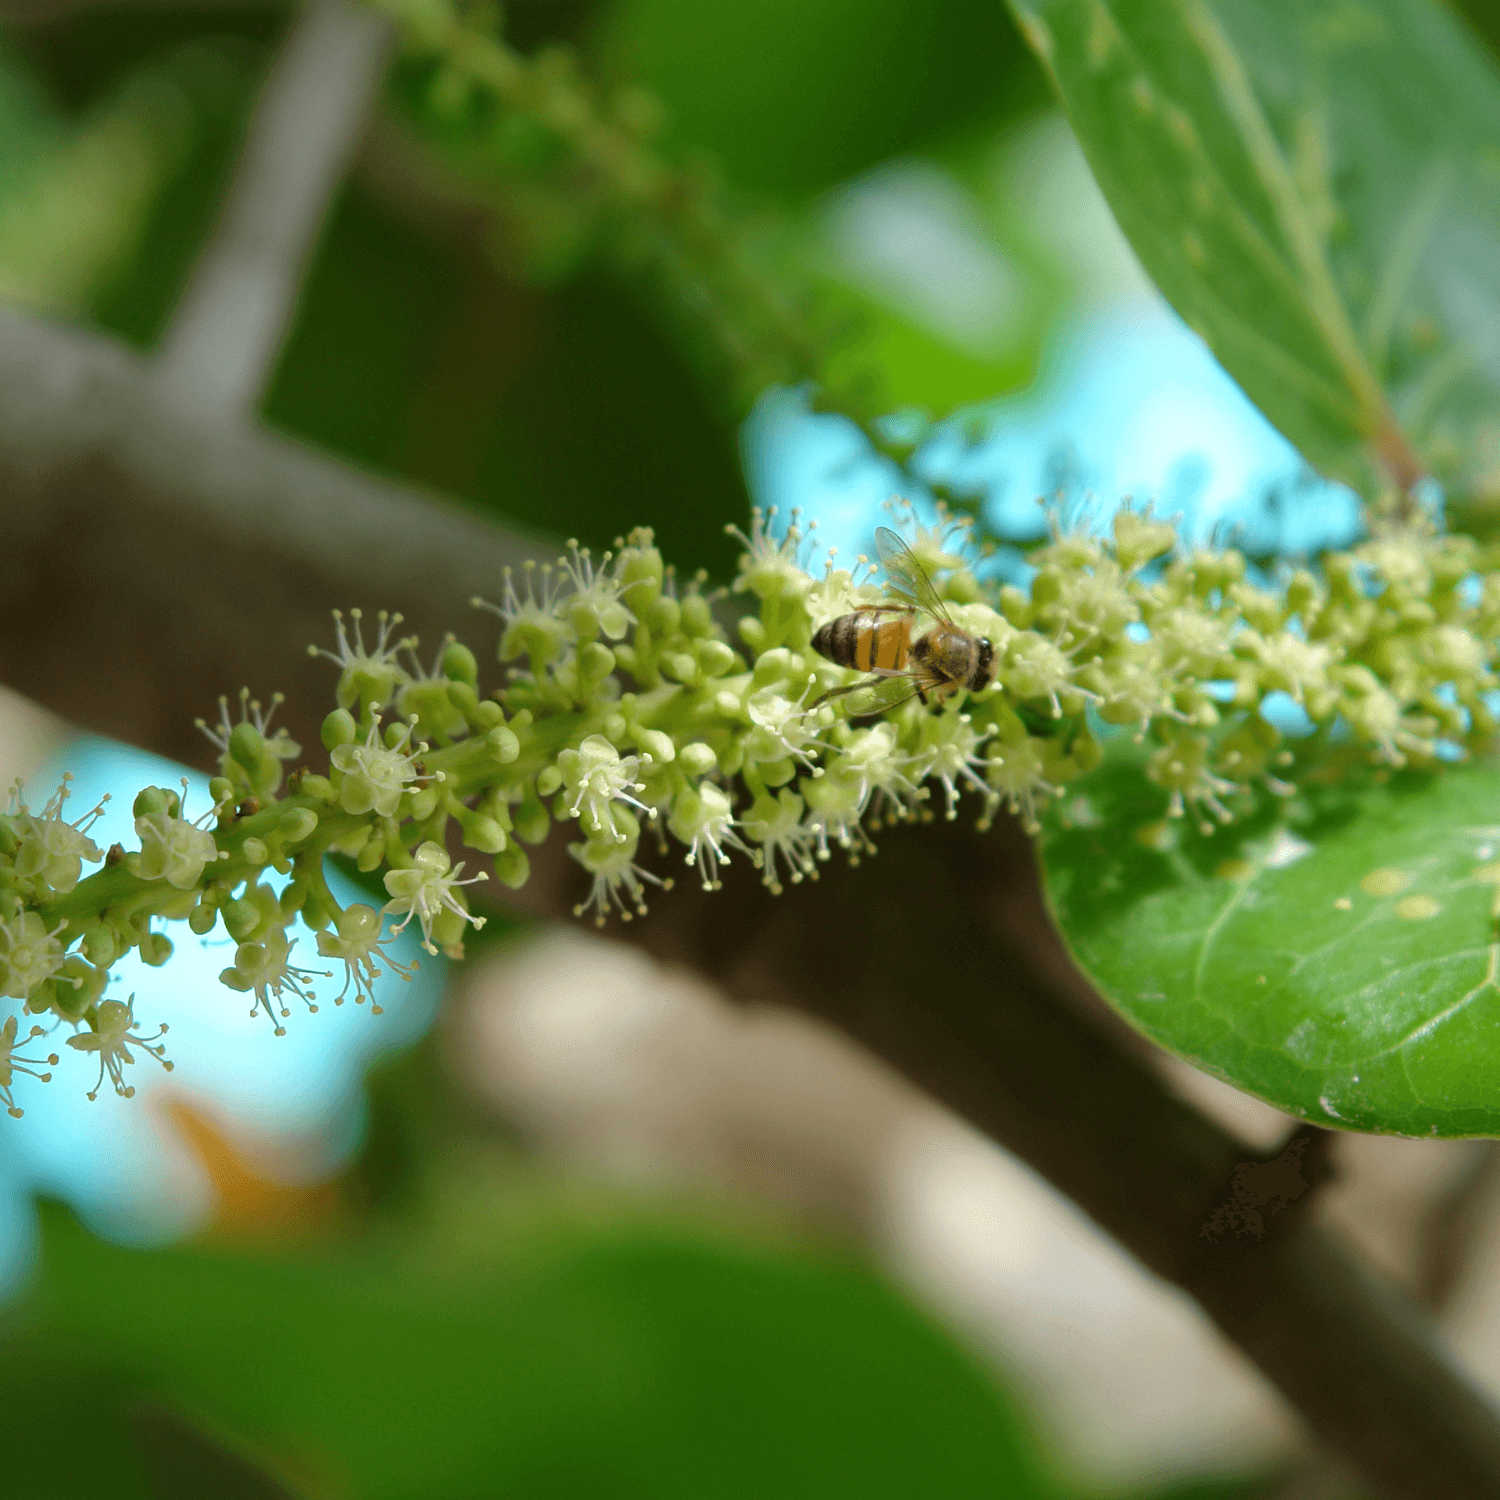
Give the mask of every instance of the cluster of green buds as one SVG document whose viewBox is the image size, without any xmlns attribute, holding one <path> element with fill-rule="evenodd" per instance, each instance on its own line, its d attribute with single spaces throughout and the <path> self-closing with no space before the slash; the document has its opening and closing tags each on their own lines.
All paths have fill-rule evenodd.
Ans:
<svg viewBox="0 0 1500 1500">
<path fill-rule="evenodd" d="M 182 792 L 149 786 L 134 799 L 136 849 L 102 852 L 88 834 L 100 808 L 69 822 L 66 783 L 37 814 L 17 789 L 0 823 L 0 993 L 19 1005 L 0 1027 L 0 1101 L 14 1114 L 13 1080 L 58 1066 L 43 1037 L 67 1027 L 66 1048 L 99 1054 L 97 1081 L 130 1095 L 125 1072 L 143 1053 L 166 1066 L 160 1034 L 137 1029 L 133 1000 L 104 999 L 112 964 L 130 949 L 155 966 L 173 951 L 162 922 L 185 920 L 196 935 L 223 929 L 236 946 L 223 984 L 250 997 L 280 1035 L 294 1001 L 317 1010 L 316 980 L 343 975 L 335 1002 L 372 1000 L 381 973 L 411 974 L 385 950 L 393 935 L 415 922 L 427 951 L 459 956 L 474 916 L 465 889 L 491 875 L 512 889 L 528 880 L 528 852 L 561 823 L 592 887 L 578 914 L 643 914 L 647 887 L 671 884 L 641 847 L 645 833 L 717 888 L 723 867 L 743 859 L 773 891 L 815 876 L 836 845 L 858 859 L 884 821 L 954 815 L 961 793 L 978 794 L 981 824 L 1006 805 L 1034 829 L 1044 805 L 1099 764 L 1111 733 L 1143 741 L 1144 774 L 1162 790 L 1164 811 L 1210 828 L 1266 794 L 1287 794 L 1308 759 L 1343 741 L 1390 765 L 1455 759 L 1493 742 L 1500 574 L 1488 549 L 1420 522 L 1380 523 L 1365 544 L 1260 583 L 1237 551 L 1184 548 L 1171 524 L 1123 509 L 1107 535 L 1059 531 L 1033 554 L 1029 589 L 984 581 L 959 523 L 903 523 L 913 552 L 958 629 L 990 642 L 995 677 L 984 689 L 911 698 L 877 718 L 851 718 L 846 698 L 822 696 L 856 678 L 811 647 L 821 624 L 890 596 L 868 567 L 809 569 L 812 533 L 755 515 L 733 590 L 750 608 L 726 628 L 727 601 L 675 578 L 644 528 L 598 559 L 574 543 L 558 562 L 506 575 L 496 603 L 507 681 L 484 691 L 475 654 L 450 637 L 428 667 L 386 614 L 367 642 L 360 613 L 336 620 L 337 707 L 323 720 L 324 771 L 285 769 L 303 753 L 246 694 L 205 730 L 220 754 L 209 807 L 190 819 Z M 384 903 L 340 906 L 324 877 L 328 855 L 341 854 L 384 885 Z M 1275 699 L 1302 714 L 1300 737 L 1288 740 Z"/>
</svg>

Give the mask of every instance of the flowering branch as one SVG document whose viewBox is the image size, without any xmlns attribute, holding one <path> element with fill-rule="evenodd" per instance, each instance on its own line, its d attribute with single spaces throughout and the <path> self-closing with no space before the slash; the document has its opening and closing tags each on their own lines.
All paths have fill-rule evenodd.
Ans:
<svg viewBox="0 0 1500 1500">
<path fill-rule="evenodd" d="M 1389 530 L 1272 590 L 1249 583 L 1239 553 L 1184 550 L 1170 526 L 1126 509 L 1108 537 L 1062 532 L 1037 553 L 1031 591 L 982 585 L 954 536 L 964 525 L 909 526 L 914 557 L 941 588 L 953 626 L 988 644 L 993 679 L 936 710 L 912 697 L 877 721 L 851 719 L 832 692 L 852 675 L 814 648 L 820 625 L 883 599 L 864 569 L 806 571 L 810 540 L 794 524 L 780 537 L 757 515 L 734 587 L 759 606 L 739 621 L 736 651 L 696 579 L 680 586 L 644 529 L 598 560 L 575 544 L 559 562 L 502 574 L 500 660 L 513 664 L 508 685 L 482 695 L 475 654 L 450 636 L 428 665 L 391 615 L 367 635 L 360 611 L 337 619 L 337 649 L 318 652 L 338 666 L 337 707 L 320 726 L 328 769 L 282 772 L 301 750 L 247 694 L 205 731 L 219 754 L 211 809 L 191 822 L 177 793 L 148 787 L 134 799 L 138 849 L 81 880 L 82 863 L 101 860 L 86 826 L 63 818 L 63 792 L 34 814 L 18 790 L 0 826 L 0 990 L 32 1013 L 99 1033 L 110 966 L 129 949 L 164 963 L 172 944 L 153 922 L 185 918 L 200 936 L 222 924 L 239 947 L 223 982 L 256 998 L 280 1033 L 291 995 L 315 1009 L 310 971 L 292 963 L 298 918 L 361 996 L 384 930 L 374 911 L 338 907 L 323 877 L 324 856 L 339 852 L 385 880 L 385 914 L 419 926 L 425 948 L 459 957 L 471 915 L 461 871 L 447 851 L 455 840 L 484 858 L 505 887 L 521 888 L 553 822 L 577 829 L 568 851 L 593 882 L 577 913 L 643 915 L 647 885 L 664 881 L 639 862 L 647 826 L 665 854 L 670 834 L 706 889 L 743 856 L 773 891 L 816 875 L 836 845 L 858 860 L 884 823 L 931 819 L 935 787 L 950 818 L 963 791 L 979 793 L 981 826 L 1004 804 L 1035 829 L 1041 808 L 1103 759 L 1098 726 L 1117 726 L 1152 744 L 1143 773 L 1163 791 L 1166 815 L 1225 823 L 1264 793 L 1285 794 L 1338 722 L 1378 761 L 1436 763 L 1492 742 L 1500 583 L 1478 543 L 1421 526 Z M 1273 693 L 1294 699 L 1316 731 L 1289 745 L 1262 707 Z M 262 881 L 270 868 L 291 879 L 279 897 Z"/>
</svg>

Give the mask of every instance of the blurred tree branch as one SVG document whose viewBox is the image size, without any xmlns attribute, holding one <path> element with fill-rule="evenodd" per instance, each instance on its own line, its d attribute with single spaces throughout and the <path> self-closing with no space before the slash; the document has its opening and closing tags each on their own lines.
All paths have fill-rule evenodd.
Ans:
<svg viewBox="0 0 1500 1500">
<path fill-rule="evenodd" d="M 257 405 L 284 341 L 301 283 L 331 200 L 351 161 L 382 78 L 392 35 L 391 25 L 354 0 L 312 0 L 293 30 L 263 87 L 219 225 L 199 260 L 156 353 L 157 374 L 182 405 L 251 410 Z"/>
<path fill-rule="evenodd" d="M 17 690 L 84 727 L 141 744 L 191 763 L 204 759 L 193 717 L 209 713 L 217 695 L 247 682 L 263 693 L 283 689 L 295 737 L 315 742 L 327 695 L 326 672 L 305 655 L 309 641 L 328 639 L 331 607 L 400 601 L 410 623 L 429 642 L 468 625 L 470 596 L 497 592 L 503 567 L 552 550 L 486 523 L 457 504 L 370 476 L 239 418 L 191 413 L 162 391 L 146 361 L 110 339 L 9 310 L 0 312 L 0 515 L 9 584 L 0 603 L 0 676 Z"/>
</svg>

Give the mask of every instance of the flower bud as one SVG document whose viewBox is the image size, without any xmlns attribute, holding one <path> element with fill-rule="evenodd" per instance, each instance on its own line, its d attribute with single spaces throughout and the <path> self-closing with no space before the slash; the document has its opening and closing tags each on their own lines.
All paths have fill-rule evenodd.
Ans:
<svg viewBox="0 0 1500 1500">
<path fill-rule="evenodd" d="M 245 941 L 260 923 L 261 914 L 253 900 L 237 899 L 222 907 L 222 915 L 225 927 L 231 937 L 238 941 Z"/>
<path fill-rule="evenodd" d="M 356 858 L 356 866 L 363 874 L 375 871 L 385 860 L 387 843 L 384 833 L 379 830 L 373 830 L 370 837 L 360 850 Z"/>
<path fill-rule="evenodd" d="M 678 754 L 678 760 L 683 770 L 691 776 L 704 776 L 714 769 L 716 762 L 715 752 L 707 745 L 699 740 L 682 747 Z"/>
<path fill-rule="evenodd" d="M 146 787 L 138 794 L 134 801 L 132 811 L 135 818 L 148 818 L 160 816 L 176 819 L 180 805 L 180 800 L 176 794 L 165 789 L 156 787 Z"/>
<path fill-rule="evenodd" d="M 304 807 L 293 807 L 286 810 L 282 818 L 279 830 L 283 843 L 290 846 L 307 840 L 318 827 L 318 817 L 312 810 Z"/>
<path fill-rule="evenodd" d="M 425 822 L 436 810 L 441 794 L 440 788 L 436 785 L 430 785 L 408 792 L 407 815 L 418 822 Z"/>
<path fill-rule="evenodd" d="M 711 608 L 706 598 L 699 593 L 691 593 L 682 603 L 682 628 L 687 634 L 698 637 L 710 636 L 714 633 L 715 627 Z"/>
<path fill-rule="evenodd" d="M 647 612 L 645 622 L 654 637 L 661 639 L 675 634 L 680 627 L 682 618 L 682 607 L 676 599 L 663 595 L 652 604 Z"/>
<path fill-rule="evenodd" d="M 513 729 L 503 725 L 498 725 L 488 730 L 485 736 L 486 746 L 499 766 L 509 764 L 519 758 L 521 747 L 520 741 Z"/>
<path fill-rule="evenodd" d="M 444 649 L 441 662 L 441 671 L 444 676 L 457 682 L 461 682 L 473 687 L 478 684 L 478 664 L 473 652 L 466 646 L 456 641 L 449 641 Z"/>
<path fill-rule="evenodd" d="M 578 669 L 580 685 L 597 685 L 615 669 L 616 661 L 614 652 L 608 647 L 598 642 L 593 642 L 581 648 L 578 654 Z"/>
<path fill-rule="evenodd" d="M 173 953 L 173 944 L 164 933 L 148 932 L 139 942 L 139 951 L 142 961 L 151 966 L 158 967 L 166 963 Z"/>
<path fill-rule="evenodd" d="M 495 819 L 479 811 L 470 810 L 461 805 L 454 810 L 454 815 L 463 831 L 463 840 L 466 845 L 484 853 L 494 854 L 503 851 L 508 842 L 505 830 Z"/>
<path fill-rule="evenodd" d="M 538 845 L 544 841 L 550 827 L 550 818 L 544 805 L 533 797 L 522 802 L 514 817 L 514 826 L 517 837 L 530 845 Z M 560 775 L 556 786 L 562 785 Z"/>
<path fill-rule="evenodd" d="M 229 753 L 235 762 L 249 771 L 257 767 L 266 755 L 266 743 L 260 731 L 251 723 L 241 722 L 232 728 L 229 735 Z"/>
<path fill-rule="evenodd" d="M 512 842 L 495 856 L 493 868 L 497 879 L 511 889 L 519 889 L 524 886 L 530 875 L 529 857 L 519 844 Z"/>
<path fill-rule="evenodd" d="M 340 746 L 352 744 L 357 735 L 357 726 L 352 714 L 345 709 L 341 708 L 330 713 L 323 722 L 321 733 L 322 741 L 327 750 L 332 751 Z"/>
<path fill-rule="evenodd" d="M 81 944 L 81 951 L 93 964 L 106 969 L 125 951 L 125 947 L 118 939 L 113 928 L 106 923 L 101 922 L 86 929 Z"/>
<path fill-rule="evenodd" d="M 704 677 L 709 678 L 721 677 L 732 670 L 736 664 L 735 654 L 730 646 L 724 641 L 714 638 L 706 638 L 697 643 L 696 654 L 699 667 Z"/>
<path fill-rule="evenodd" d="M 676 757 L 676 747 L 670 736 L 660 731 L 648 729 L 638 731 L 636 735 L 636 743 L 639 749 L 657 764 L 670 764 Z"/>
</svg>

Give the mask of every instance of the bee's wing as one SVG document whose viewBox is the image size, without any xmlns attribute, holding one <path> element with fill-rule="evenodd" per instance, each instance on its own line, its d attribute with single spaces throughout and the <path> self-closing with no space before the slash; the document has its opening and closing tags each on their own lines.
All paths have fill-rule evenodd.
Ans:
<svg viewBox="0 0 1500 1500">
<path fill-rule="evenodd" d="M 890 528 L 878 527 L 875 534 L 877 550 L 886 571 L 890 591 L 909 601 L 937 619 L 952 623 L 947 606 L 937 593 L 927 573 L 908 545 Z"/>
<path fill-rule="evenodd" d="M 865 718 L 888 712 L 904 703 L 931 684 L 925 674 L 915 672 L 876 673 L 855 683 L 830 690 L 809 707 L 814 709 L 836 698 L 848 698 L 848 718 Z"/>
</svg>

